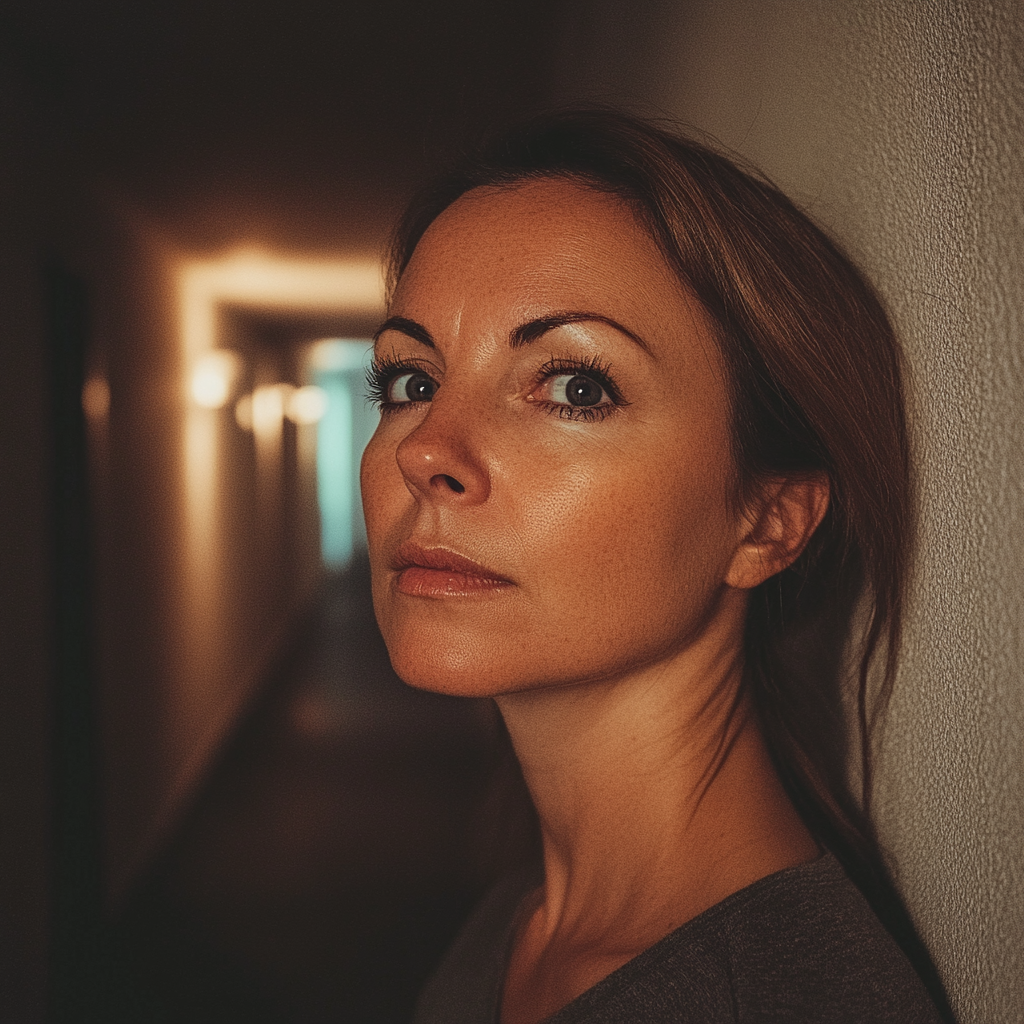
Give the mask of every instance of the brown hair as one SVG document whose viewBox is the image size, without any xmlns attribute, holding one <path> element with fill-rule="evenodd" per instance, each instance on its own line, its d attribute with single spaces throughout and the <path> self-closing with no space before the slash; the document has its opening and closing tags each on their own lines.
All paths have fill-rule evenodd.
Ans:
<svg viewBox="0 0 1024 1024">
<path fill-rule="evenodd" d="M 476 187 L 510 185 L 536 178 L 568 177 L 629 202 L 683 283 L 711 314 L 730 373 L 734 414 L 734 448 L 741 488 L 748 494 L 771 475 L 825 471 L 831 487 L 830 508 L 807 548 L 794 564 L 753 591 L 746 629 L 744 687 L 750 695 L 781 778 L 812 834 L 834 853 L 911 959 L 941 1006 L 946 1003 L 934 969 L 889 878 L 868 816 L 871 786 L 870 727 L 874 713 L 886 704 L 895 678 L 913 521 L 901 351 L 878 296 L 838 246 L 767 179 L 710 148 L 645 121 L 612 110 L 587 108 L 539 116 L 491 141 L 414 201 L 394 236 L 387 270 L 392 292 L 421 237 L 435 218 L 458 197 Z M 844 710 L 850 648 L 855 654 L 862 803 L 854 798 L 848 782 L 848 744 Z M 872 699 L 869 675 L 882 650 L 880 682 Z"/>
</svg>

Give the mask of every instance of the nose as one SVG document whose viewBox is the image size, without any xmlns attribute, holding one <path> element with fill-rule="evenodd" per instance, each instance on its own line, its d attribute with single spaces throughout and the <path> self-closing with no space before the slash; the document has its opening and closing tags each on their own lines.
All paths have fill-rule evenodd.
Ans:
<svg viewBox="0 0 1024 1024">
<path fill-rule="evenodd" d="M 474 416 L 438 395 L 430 405 L 424 417 L 398 445 L 396 459 L 407 486 L 415 497 L 467 506 L 484 503 L 490 495 L 490 477 L 485 454 L 485 445 L 479 425 L 474 428 Z"/>
</svg>

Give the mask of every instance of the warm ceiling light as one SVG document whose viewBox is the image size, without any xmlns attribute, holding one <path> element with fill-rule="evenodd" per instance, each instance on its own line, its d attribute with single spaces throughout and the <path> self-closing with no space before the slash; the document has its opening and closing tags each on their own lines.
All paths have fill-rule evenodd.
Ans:
<svg viewBox="0 0 1024 1024">
<path fill-rule="evenodd" d="M 288 418 L 297 424 L 313 424 L 322 419 L 328 409 L 328 397 L 326 392 L 321 388 L 315 385 L 307 385 L 292 392 L 288 399 L 286 407 L 286 414 Z"/>
<path fill-rule="evenodd" d="M 237 353 L 224 349 L 213 349 L 199 356 L 194 363 L 191 381 L 191 395 L 196 404 L 204 408 L 218 409 L 224 406 L 230 398 L 241 369 L 241 360 Z"/>
<path fill-rule="evenodd" d="M 306 311 L 332 311 L 376 317 L 383 309 L 383 282 L 380 264 L 376 261 L 341 261 L 310 259 L 291 259 L 266 253 L 242 251 L 216 260 L 185 262 L 179 270 L 182 333 L 186 357 L 193 358 L 216 345 L 218 309 L 224 306 L 258 309 Z"/>
</svg>

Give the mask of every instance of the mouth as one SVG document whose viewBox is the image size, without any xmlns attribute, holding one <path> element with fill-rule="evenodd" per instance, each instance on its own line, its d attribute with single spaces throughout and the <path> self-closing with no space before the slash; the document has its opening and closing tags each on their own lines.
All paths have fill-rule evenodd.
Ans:
<svg viewBox="0 0 1024 1024">
<path fill-rule="evenodd" d="M 392 567 L 397 573 L 397 589 L 406 595 L 435 598 L 467 596 L 500 590 L 514 585 L 513 581 L 462 555 L 441 547 L 426 548 L 413 541 L 405 541 L 398 549 Z"/>
</svg>

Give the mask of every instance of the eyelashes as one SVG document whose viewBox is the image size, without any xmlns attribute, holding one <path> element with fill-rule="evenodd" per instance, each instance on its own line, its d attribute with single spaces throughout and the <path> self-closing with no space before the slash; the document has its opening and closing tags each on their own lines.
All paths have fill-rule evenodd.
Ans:
<svg viewBox="0 0 1024 1024">
<path fill-rule="evenodd" d="M 400 359 L 392 355 L 374 355 L 370 365 L 366 372 L 366 387 L 368 400 L 382 412 L 392 411 L 400 405 L 415 404 L 410 402 L 400 403 L 393 401 L 390 393 L 392 383 L 402 374 L 422 374 L 430 376 L 422 367 L 413 362 Z"/>
<path fill-rule="evenodd" d="M 548 413 L 569 421 L 598 422 L 610 415 L 618 408 L 630 404 L 624 400 L 611 372 L 610 366 L 595 356 L 587 359 L 569 358 L 552 358 L 539 369 L 534 394 L 541 389 L 554 390 L 556 398 L 566 397 L 565 401 L 540 398 L 533 398 Z M 596 404 L 575 404 L 568 400 L 570 392 L 580 393 L 587 390 L 587 384 L 596 384 L 607 401 Z M 570 387 L 574 381 L 580 382 L 575 388 Z M 559 380 L 567 381 L 569 386 L 565 383 L 558 385 Z"/>
<path fill-rule="evenodd" d="M 527 398 L 548 413 L 570 421 L 594 422 L 602 420 L 627 404 L 612 374 L 610 365 L 594 356 L 587 358 L 553 358 L 542 365 L 536 372 L 536 380 Z M 384 415 L 429 401 L 438 384 L 431 371 L 417 361 L 402 359 L 394 355 L 375 355 L 366 374 L 367 397 Z M 406 396 L 403 400 L 394 400 L 393 389 L 403 376 L 427 379 L 433 384 L 432 388 L 420 389 L 421 397 Z M 590 401 L 592 394 L 573 403 L 569 394 L 582 395 L 596 384 L 604 400 L 599 403 Z M 542 397 L 540 392 L 553 390 L 558 400 Z M 558 385 L 561 380 L 568 381 L 569 389 L 565 383 Z"/>
</svg>

